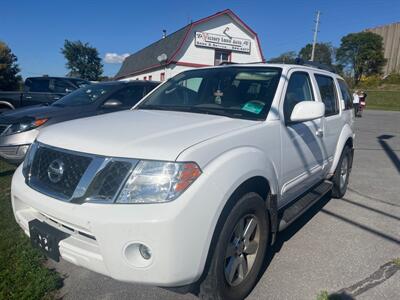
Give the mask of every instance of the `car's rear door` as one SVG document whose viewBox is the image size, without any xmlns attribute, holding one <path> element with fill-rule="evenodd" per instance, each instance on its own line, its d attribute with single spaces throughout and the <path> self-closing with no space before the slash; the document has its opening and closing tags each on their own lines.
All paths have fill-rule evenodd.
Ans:
<svg viewBox="0 0 400 300">
<path fill-rule="evenodd" d="M 342 116 L 342 112 L 340 107 L 338 86 L 336 84 L 335 80 L 332 76 L 315 72 L 314 76 L 318 90 L 318 96 L 325 105 L 325 114 L 324 129 L 322 141 L 327 154 L 327 162 L 330 167 L 336 150 L 336 146 L 341 132 L 341 128 L 343 128 L 344 122 Z"/>
</svg>

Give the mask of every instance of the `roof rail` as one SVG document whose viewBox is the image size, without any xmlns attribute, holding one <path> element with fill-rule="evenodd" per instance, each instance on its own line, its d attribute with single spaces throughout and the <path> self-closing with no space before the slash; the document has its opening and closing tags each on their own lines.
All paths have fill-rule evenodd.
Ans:
<svg viewBox="0 0 400 300">
<path fill-rule="evenodd" d="M 253 64 L 260 64 L 264 63 L 263 61 L 255 62 L 250 62 L 246 63 L 248 62 L 239 63 L 227 61 L 224 61 L 220 63 L 219 66 L 226 65 L 235 65 L 240 64 L 244 65 Z"/>
<path fill-rule="evenodd" d="M 329 65 L 317 62 L 311 61 L 304 61 L 304 60 L 300 58 L 296 58 L 295 63 L 295 64 L 307 66 L 316 68 L 334 73 L 336 73 L 336 72 L 333 67 L 329 66 Z"/>
</svg>

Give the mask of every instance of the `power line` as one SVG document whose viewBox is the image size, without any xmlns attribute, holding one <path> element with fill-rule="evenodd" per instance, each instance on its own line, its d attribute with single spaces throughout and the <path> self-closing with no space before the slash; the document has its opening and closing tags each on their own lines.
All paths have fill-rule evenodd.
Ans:
<svg viewBox="0 0 400 300">
<path fill-rule="evenodd" d="M 320 11 L 317 11 L 316 22 L 314 33 L 312 49 L 311 57 L 311 61 L 314 61 L 315 50 L 317 39 L 319 25 L 320 19 Z"/>
</svg>

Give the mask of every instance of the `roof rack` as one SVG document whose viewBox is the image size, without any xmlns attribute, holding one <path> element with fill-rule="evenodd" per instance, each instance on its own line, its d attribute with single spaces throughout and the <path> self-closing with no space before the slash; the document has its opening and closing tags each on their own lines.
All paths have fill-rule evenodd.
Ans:
<svg viewBox="0 0 400 300">
<path fill-rule="evenodd" d="M 295 64 L 300 65 L 302 65 L 316 68 L 334 73 L 336 73 L 336 71 L 330 66 L 326 64 L 316 62 L 312 61 L 304 61 L 304 60 L 300 58 L 296 58 L 295 63 Z"/>
</svg>

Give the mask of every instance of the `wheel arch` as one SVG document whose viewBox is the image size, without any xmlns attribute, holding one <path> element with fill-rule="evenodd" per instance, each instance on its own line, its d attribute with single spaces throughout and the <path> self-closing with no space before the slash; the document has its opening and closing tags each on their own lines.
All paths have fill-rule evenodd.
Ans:
<svg viewBox="0 0 400 300">
<path fill-rule="evenodd" d="M 329 172 L 329 176 L 333 175 L 335 171 L 340 158 L 343 150 L 345 146 L 349 146 L 352 150 L 354 146 L 354 135 L 353 131 L 347 123 L 343 128 L 340 134 L 337 144 L 336 149 L 331 168 Z"/>
<path fill-rule="evenodd" d="M 0 108 L 2 107 L 6 107 L 14 110 L 15 108 L 12 104 L 7 101 L 3 100 L 0 99 Z"/>
<path fill-rule="evenodd" d="M 278 228 L 276 195 L 271 193 L 271 185 L 268 179 L 261 175 L 257 175 L 248 178 L 239 184 L 226 202 L 220 214 L 214 229 L 210 244 L 209 244 L 207 256 L 202 274 L 195 285 L 200 284 L 207 274 L 210 267 L 212 258 L 218 241 L 219 236 L 229 214 L 239 199 L 248 192 L 255 192 L 261 196 L 264 199 L 266 207 L 266 213 L 268 213 L 269 221 L 269 225 L 272 232 L 274 228 Z M 276 230 L 273 233 L 275 236 Z"/>
</svg>

